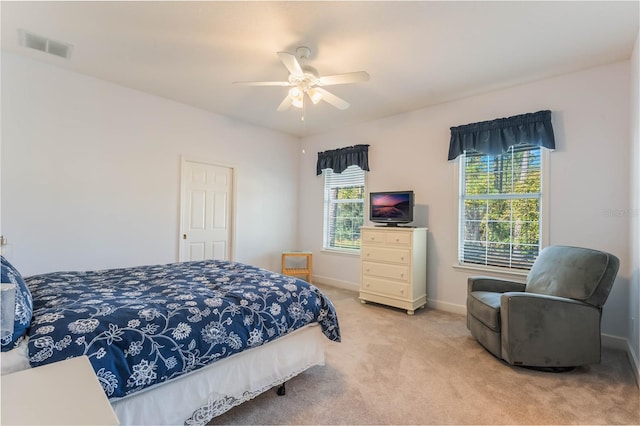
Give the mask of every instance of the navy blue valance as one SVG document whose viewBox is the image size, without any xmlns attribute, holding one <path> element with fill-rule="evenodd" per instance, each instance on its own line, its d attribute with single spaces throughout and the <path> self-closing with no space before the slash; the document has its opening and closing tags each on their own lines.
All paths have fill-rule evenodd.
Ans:
<svg viewBox="0 0 640 426">
<path fill-rule="evenodd" d="M 453 160 L 466 151 L 471 152 L 478 152 L 491 155 L 497 155 L 507 152 L 511 146 L 522 145 L 539 146 L 555 150 L 555 141 L 553 129 L 551 122 L 551 111 L 544 110 L 537 112 L 464 125 L 450 128 L 451 136 L 448 160 Z"/>
<path fill-rule="evenodd" d="M 347 169 L 351 165 L 358 165 L 362 170 L 369 171 L 368 158 L 368 149 L 369 145 L 354 145 L 354 146 L 326 151 L 318 153 L 317 168 L 317 175 L 320 175 L 324 169 L 331 169 L 336 173 L 340 173 Z"/>
</svg>

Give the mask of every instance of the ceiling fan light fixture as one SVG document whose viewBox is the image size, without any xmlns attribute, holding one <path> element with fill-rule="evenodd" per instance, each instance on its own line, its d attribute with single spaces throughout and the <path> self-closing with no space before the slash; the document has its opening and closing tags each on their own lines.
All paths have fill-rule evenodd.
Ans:
<svg viewBox="0 0 640 426">
<path fill-rule="evenodd" d="M 289 91 L 288 95 L 291 99 L 291 103 L 294 107 L 301 108 L 303 107 L 303 103 L 304 91 L 298 86 L 293 86 Z"/>
<path fill-rule="evenodd" d="M 296 99 L 301 98 L 301 97 L 303 93 L 299 87 L 295 86 L 289 90 L 289 95 L 292 99 Z"/>
<path fill-rule="evenodd" d="M 293 99 L 291 104 L 295 107 L 298 108 L 302 108 L 303 106 L 303 97 L 301 96 L 297 98 L 295 98 Z"/>
<path fill-rule="evenodd" d="M 322 93 L 313 88 L 311 88 L 308 92 L 308 94 L 313 104 L 316 104 L 320 102 L 321 99 L 322 101 Z"/>
</svg>

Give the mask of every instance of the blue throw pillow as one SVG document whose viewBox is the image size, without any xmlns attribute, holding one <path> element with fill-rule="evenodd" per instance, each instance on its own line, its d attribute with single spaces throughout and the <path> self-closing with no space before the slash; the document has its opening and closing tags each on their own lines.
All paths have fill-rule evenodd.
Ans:
<svg viewBox="0 0 640 426">
<path fill-rule="evenodd" d="M 3 352 L 11 350 L 18 346 L 24 337 L 31 321 L 33 310 L 32 296 L 24 280 L 19 272 L 1 255 L 1 283 L 12 283 L 16 285 L 15 302 L 14 331 L 12 335 L 6 337 L 1 340 L 1 351 Z"/>
</svg>

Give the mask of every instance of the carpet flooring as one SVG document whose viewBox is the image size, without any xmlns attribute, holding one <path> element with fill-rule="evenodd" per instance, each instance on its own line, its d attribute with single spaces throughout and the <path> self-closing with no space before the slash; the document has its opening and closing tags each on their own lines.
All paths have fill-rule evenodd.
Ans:
<svg viewBox="0 0 640 426">
<path fill-rule="evenodd" d="M 413 317 L 401 310 L 374 304 L 361 304 L 355 292 L 331 287 L 319 286 L 331 299 L 337 309 L 342 335 L 342 343 L 326 342 L 326 365 L 313 367 L 286 383 L 286 396 L 278 396 L 273 389 L 212 420 L 211 424 L 377 425 L 433 424 L 446 425 L 479 424 L 546 425 L 574 424 L 591 425 L 614 424 L 640 424 L 640 395 L 629 361 L 623 351 L 604 348 L 601 364 L 576 368 L 570 372 L 552 373 L 511 366 L 496 358 L 486 351 L 469 335 L 464 316 L 426 308 L 418 310 Z"/>
</svg>

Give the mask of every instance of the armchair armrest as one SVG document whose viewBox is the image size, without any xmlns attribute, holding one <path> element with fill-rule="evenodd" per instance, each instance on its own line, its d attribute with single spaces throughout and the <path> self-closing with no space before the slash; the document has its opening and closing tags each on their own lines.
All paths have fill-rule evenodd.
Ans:
<svg viewBox="0 0 640 426">
<path fill-rule="evenodd" d="M 512 292 L 524 292 L 526 284 L 504 279 L 491 277 L 479 276 L 473 276 L 468 278 L 468 293 L 476 291 L 486 291 L 499 293 Z"/>
<path fill-rule="evenodd" d="M 580 301 L 567 298 L 534 293 L 507 292 L 501 295 L 502 357 L 511 364 L 547 367 L 567 367 L 600 362 L 600 309 Z"/>
</svg>

